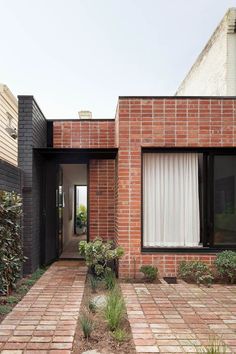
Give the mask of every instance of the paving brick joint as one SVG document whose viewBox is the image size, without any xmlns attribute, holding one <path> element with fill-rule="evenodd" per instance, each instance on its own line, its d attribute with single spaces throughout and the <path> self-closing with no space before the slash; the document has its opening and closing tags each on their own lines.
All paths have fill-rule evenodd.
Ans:
<svg viewBox="0 0 236 354">
<path fill-rule="evenodd" d="M 7 316 L 0 325 L 0 349 L 3 354 L 40 353 L 67 354 L 71 352 L 81 303 L 83 296 L 87 267 L 60 265 L 60 262 L 55 262 L 44 274 Z"/>
<path fill-rule="evenodd" d="M 121 286 L 127 309 L 128 317 L 137 353 L 192 353 L 203 350 L 213 338 L 217 338 L 225 344 L 227 349 L 226 353 L 236 353 L 236 286 L 232 286 L 214 285 L 209 288 L 184 283 L 175 285 L 161 284 L 122 284 Z"/>
</svg>

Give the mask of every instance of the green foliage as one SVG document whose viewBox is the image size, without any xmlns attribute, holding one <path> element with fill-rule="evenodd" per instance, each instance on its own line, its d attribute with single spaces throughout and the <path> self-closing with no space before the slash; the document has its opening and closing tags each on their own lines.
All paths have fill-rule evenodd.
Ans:
<svg viewBox="0 0 236 354">
<path fill-rule="evenodd" d="M 31 279 L 26 279 L 24 282 L 24 284 L 30 287 L 34 285 L 36 281 L 37 280 Z"/>
<path fill-rule="evenodd" d="M 98 276 L 103 276 L 106 269 L 110 269 L 108 265 L 109 263 L 122 257 L 124 253 L 123 249 L 119 246 L 115 248 L 113 241 L 104 242 L 100 239 L 96 239 L 92 242 L 82 241 L 79 242 L 79 252 L 81 256 L 85 257 L 86 263 L 90 270 Z"/>
<path fill-rule="evenodd" d="M 0 305 L 0 315 L 5 315 L 9 313 L 11 311 L 12 307 L 8 305 Z"/>
<path fill-rule="evenodd" d="M 220 276 L 228 281 L 232 283 L 234 283 L 236 279 L 236 252 L 230 251 L 224 251 L 218 254 L 215 261 L 216 268 Z"/>
<path fill-rule="evenodd" d="M 30 277 L 31 280 L 35 280 L 36 281 L 43 275 L 46 270 L 46 268 L 38 268 Z"/>
<path fill-rule="evenodd" d="M 13 296 L 9 296 L 6 298 L 6 302 L 9 304 L 14 304 L 18 303 L 19 299 L 17 297 Z"/>
<path fill-rule="evenodd" d="M 84 206 L 86 205 L 80 204 L 79 208 L 77 208 L 76 213 L 76 225 L 80 228 L 84 226 L 86 226 L 87 220 L 87 208 Z"/>
<path fill-rule="evenodd" d="M 20 287 L 16 289 L 16 292 L 21 295 L 23 295 L 27 293 L 28 291 L 28 287 L 25 285 L 21 285 Z"/>
<path fill-rule="evenodd" d="M 80 316 L 79 319 L 80 325 L 83 332 L 84 336 L 86 339 L 90 338 L 91 334 L 94 329 L 94 321 L 91 315 L 88 311 L 83 311 Z"/>
<path fill-rule="evenodd" d="M 20 220 L 22 212 L 22 204 L 21 199 L 19 195 L 13 192 L 12 193 L 1 191 L 0 194 L 0 257 L 1 261 L 0 266 L 0 293 L 5 295 L 9 293 L 15 286 L 17 281 L 20 277 L 21 273 L 22 265 L 25 259 L 23 255 L 23 250 L 21 238 L 21 233 Z"/>
<path fill-rule="evenodd" d="M 125 330 L 120 328 L 117 328 L 116 330 L 112 332 L 112 335 L 115 340 L 119 343 L 125 342 L 128 338 L 127 334 Z"/>
<path fill-rule="evenodd" d="M 106 269 L 104 273 L 104 281 L 106 288 L 106 289 L 111 290 L 116 286 L 116 278 L 115 274 L 112 270 Z"/>
<path fill-rule="evenodd" d="M 98 286 L 98 279 L 92 275 L 89 275 L 88 279 L 89 279 L 90 286 L 93 293 L 96 293 Z"/>
<path fill-rule="evenodd" d="M 203 348 L 201 348 L 198 352 L 197 350 L 197 354 L 203 354 L 201 353 L 210 354 L 225 354 L 226 352 L 226 348 L 225 344 L 221 342 L 221 340 L 217 338 L 214 338 L 210 340 L 210 344 L 207 347 Z"/>
<path fill-rule="evenodd" d="M 96 313 L 97 309 L 97 306 L 93 299 L 89 299 L 88 306 L 89 311 L 93 313 Z"/>
<path fill-rule="evenodd" d="M 119 327 L 124 317 L 125 311 L 125 306 L 124 301 L 122 295 L 120 291 L 116 286 L 109 294 L 107 298 L 107 302 L 105 307 L 104 310 L 104 315 L 108 325 L 109 330 L 114 331 Z"/>
<path fill-rule="evenodd" d="M 144 274 L 145 278 L 146 281 L 151 282 L 155 281 L 157 279 L 158 273 L 158 269 L 155 267 L 151 265 L 143 265 L 142 267 L 141 265 L 140 272 L 142 272 Z"/>
<path fill-rule="evenodd" d="M 190 282 L 194 282 L 198 284 L 204 284 L 208 286 L 212 283 L 213 279 L 212 273 L 208 265 L 201 261 L 181 261 L 179 265 L 178 272 L 179 276 L 183 279 Z"/>
</svg>

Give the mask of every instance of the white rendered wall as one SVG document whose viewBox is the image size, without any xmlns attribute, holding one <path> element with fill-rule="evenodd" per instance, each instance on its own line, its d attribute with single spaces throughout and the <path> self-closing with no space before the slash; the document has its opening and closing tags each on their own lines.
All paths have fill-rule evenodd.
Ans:
<svg viewBox="0 0 236 354">
<path fill-rule="evenodd" d="M 178 96 L 223 96 L 227 95 L 227 35 L 226 26 L 221 26 L 205 48 L 179 88 L 176 94 Z"/>
</svg>

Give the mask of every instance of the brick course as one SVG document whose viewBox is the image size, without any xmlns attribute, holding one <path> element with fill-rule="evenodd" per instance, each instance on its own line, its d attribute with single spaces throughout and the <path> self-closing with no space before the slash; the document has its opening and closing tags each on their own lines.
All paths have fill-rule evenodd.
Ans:
<svg viewBox="0 0 236 354">
<path fill-rule="evenodd" d="M 111 148 L 115 146 L 115 135 L 114 131 L 115 127 L 114 120 L 82 120 L 78 121 L 53 121 L 53 147 L 56 148 Z"/>
</svg>

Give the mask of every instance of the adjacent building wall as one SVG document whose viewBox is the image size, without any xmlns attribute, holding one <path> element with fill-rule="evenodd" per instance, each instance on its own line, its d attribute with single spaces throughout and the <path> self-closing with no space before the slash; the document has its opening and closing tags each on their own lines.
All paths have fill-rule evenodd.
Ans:
<svg viewBox="0 0 236 354">
<path fill-rule="evenodd" d="M 34 152 L 33 148 L 42 148 L 47 146 L 47 125 L 46 120 L 35 100 L 33 96 L 18 96 L 19 104 L 19 166 L 23 173 L 23 214 L 24 212 L 23 225 L 24 230 L 23 237 L 24 253 L 28 258 L 24 267 L 24 273 L 32 273 L 40 264 L 40 223 L 42 219 L 40 204 L 40 193 L 42 166 L 42 162 L 41 157 Z"/>
<path fill-rule="evenodd" d="M 17 100 L 6 85 L 0 84 L 0 159 L 9 163 L 17 167 L 17 139 L 13 139 L 6 130 L 7 127 L 15 128 L 18 129 L 18 104 Z"/>
<path fill-rule="evenodd" d="M 179 96 L 219 96 L 236 95 L 236 35 L 235 31 L 236 9 L 232 7 L 226 14 L 201 53 L 178 89 L 176 95 Z"/>
</svg>

